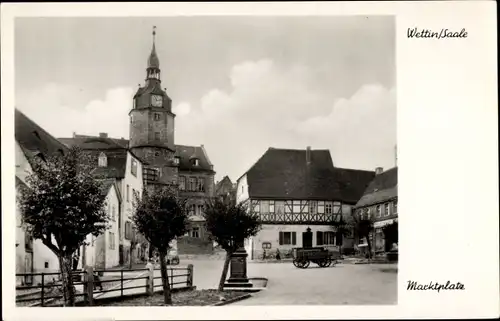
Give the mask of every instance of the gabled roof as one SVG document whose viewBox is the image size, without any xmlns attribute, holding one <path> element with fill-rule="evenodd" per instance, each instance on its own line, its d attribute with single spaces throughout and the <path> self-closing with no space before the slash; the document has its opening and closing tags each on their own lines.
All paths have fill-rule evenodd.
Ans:
<svg viewBox="0 0 500 321">
<path fill-rule="evenodd" d="M 34 156 L 39 155 L 46 159 L 51 156 L 63 154 L 67 152 L 67 147 L 47 132 L 18 109 L 15 109 L 15 138 L 29 161 L 32 161 Z"/>
<path fill-rule="evenodd" d="M 217 195 L 221 190 L 222 189 L 226 186 L 230 189 L 234 188 L 233 187 L 233 184 L 228 176 L 225 176 L 221 181 L 217 182 L 216 186 L 215 187 L 215 191 Z"/>
<path fill-rule="evenodd" d="M 87 151 L 95 151 L 94 156 L 97 157 L 100 151 L 105 152 L 108 157 L 108 166 L 110 169 L 103 168 L 95 170 L 101 171 L 109 177 L 123 178 L 125 173 L 126 161 L 126 154 L 128 150 L 135 158 L 140 159 L 128 149 L 129 141 L 125 139 L 119 139 L 107 137 L 89 136 L 76 134 L 74 138 L 60 138 L 58 139 L 69 147 L 75 145 Z M 213 172 L 213 166 L 205 150 L 203 145 L 199 146 L 175 145 L 175 156 L 179 157 L 179 170 L 184 171 L 204 171 Z M 199 165 L 195 166 L 191 160 L 195 158 L 199 159 Z"/>
<path fill-rule="evenodd" d="M 360 171 L 349 169 L 335 168 L 329 150 L 310 150 L 310 163 L 308 164 L 306 158 L 306 150 L 284 149 L 269 148 L 264 154 L 247 172 L 248 192 L 250 198 L 298 199 L 336 200 L 354 204 L 371 179 L 372 172 Z"/>
<path fill-rule="evenodd" d="M 78 146 L 88 154 L 90 155 L 94 163 L 92 164 L 95 168 L 92 173 L 96 176 L 100 177 L 122 179 L 125 177 L 127 160 L 127 155 L 130 151 L 124 146 L 124 140 L 120 140 L 111 138 L 87 136 L 82 136 L 78 135 L 73 138 L 60 138 L 60 140 L 69 146 Z M 107 156 L 107 167 L 98 167 L 98 157 L 102 151 Z"/>
<path fill-rule="evenodd" d="M 395 168 L 390 169 L 375 176 L 374 178 L 364 192 L 360 200 L 357 202 L 356 207 L 361 207 L 368 206 L 380 203 L 397 197 L 398 174 L 398 167 L 393 167 Z"/>
<path fill-rule="evenodd" d="M 72 138 L 59 138 L 59 142 L 60 141 L 69 147 L 76 145 L 85 150 L 96 149 L 100 150 L 105 149 L 128 149 L 128 140 L 94 136 L 80 135 L 76 135 Z"/>
<path fill-rule="evenodd" d="M 207 156 L 204 150 L 203 146 L 193 146 L 179 145 L 175 145 L 176 152 L 174 156 L 179 157 L 179 170 L 184 171 L 204 171 L 213 172 L 213 166 Z M 198 159 L 199 165 L 195 166 L 192 160 L 194 158 Z"/>
<path fill-rule="evenodd" d="M 116 179 L 110 178 L 106 179 L 104 179 L 100 180 L 101 184 L 101 191 L 102 195 L 107 196 L 111 188 L 115 188 L 115 191 L 117 195 L 119 202 L 121 202 L 121 195 L 119 190 L 116 184 L 117 184 Z"/>
</svg>

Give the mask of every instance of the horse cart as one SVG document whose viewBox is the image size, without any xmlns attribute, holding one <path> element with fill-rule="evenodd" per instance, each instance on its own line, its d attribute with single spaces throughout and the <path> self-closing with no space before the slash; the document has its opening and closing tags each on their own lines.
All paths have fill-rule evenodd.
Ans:
<svg viewBox="0 0 500 321">
<path fill-rule="evenodd" d="M 332 253 L 326 249 L 321 247 L 314 248 L 293 248 L 293 263 L 295 267 L 306 269 L 310 264 L 312 262 L 316 264 L 320 267 L 329 267 L 333 262 L 334 266 L 336 262 L 332 257 Z"/>
</svg>

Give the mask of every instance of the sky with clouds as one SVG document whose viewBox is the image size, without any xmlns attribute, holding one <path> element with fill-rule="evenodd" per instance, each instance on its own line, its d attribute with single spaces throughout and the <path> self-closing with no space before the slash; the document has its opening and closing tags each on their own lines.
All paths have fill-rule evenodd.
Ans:
<svg viewBox="0 0 500 321">
<path fill-rule="evenodd" d="M 73 133 L 95 135 L 102 131 L 119 138 L 129 136 L 129 112 L 132 106 L 132 98 L 139 85 L 144 83 L 146 62 L 151 49 L 153 25 L 157 26 L 156 46 L 162 72 L 162 84 L 173 101 L 176 118 L 176 144 L 204 145 L 217 173 L 216 180 L 228 174 L 233 181 L 245 172 L 269 147 L 303 149 L 310 145 L 313 149 L 330 149 L 335 166 L 371 170 L 378 166 L 389 168 L 395 165 L 394 149 L 396 141 L 395 21 L 393 17 L 356 16 L 328 17 L 249 17 L 87 18 L 17 18 L 15 28 L 15 70 L 16 106 L 55 137 L 71 137 Z"/>
</svg>

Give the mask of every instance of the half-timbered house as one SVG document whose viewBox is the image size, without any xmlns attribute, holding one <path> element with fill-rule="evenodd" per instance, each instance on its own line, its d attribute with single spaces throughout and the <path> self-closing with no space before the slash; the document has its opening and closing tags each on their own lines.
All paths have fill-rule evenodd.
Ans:
<svg viewBox="0 0 500 321">
<path fill-rule="evenodd" d="M 262 229 L 257 235 L 245 241 L 245 247 L 251 259 L 260 259 L 264 252 L 271 254 L 279 250 L 282 257 L 286 257 L 294 247 L 311 247 L 322 246 L 332 250 L 337 250 L 339 245 L 345 243 L 344 237 L 337 232 L 335 224 L 343 216 L 351 216 L 351 211 L 374 176 L 374 172 L 334 167 L 330 152 L 326 150 L 313 150 L 309 148 L 300 150 L 269 148 L 259 160 L 243 175 L 237 181 L 237 202 L 247 204 L 249 210 L 257 214 L 262 222 Z"/>
</svg>

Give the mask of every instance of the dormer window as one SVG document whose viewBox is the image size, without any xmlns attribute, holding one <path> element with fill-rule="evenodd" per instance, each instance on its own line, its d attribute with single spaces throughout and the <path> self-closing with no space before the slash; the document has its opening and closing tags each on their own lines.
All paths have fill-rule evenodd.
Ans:
<svg viewBox="0 0 500 321">
<path fill-rule="evenodd" d="M 102 151 L 99 155 L 98 162 L 98 166 L 101 167 L 107 167 L 107 157 Z"/>
<path fill-rule="evenodd" d="M 199 159 L 195 158 L 191 160 L 193 161 L 192 162 L 193 166 L 199 166 Z"/>
</svg>

